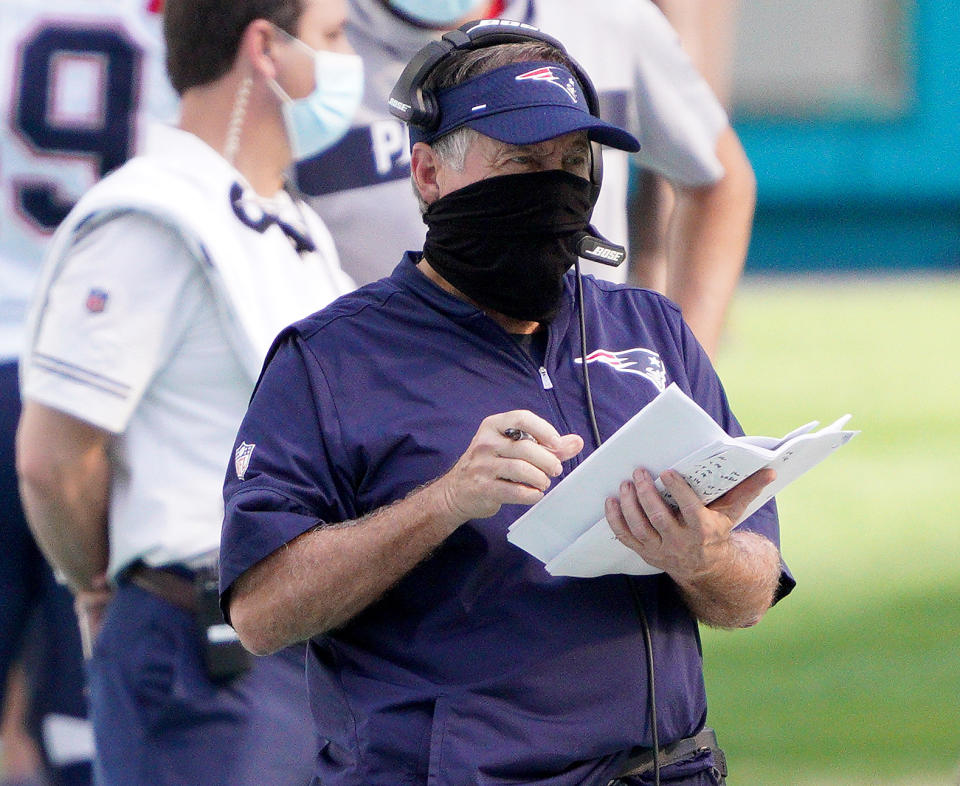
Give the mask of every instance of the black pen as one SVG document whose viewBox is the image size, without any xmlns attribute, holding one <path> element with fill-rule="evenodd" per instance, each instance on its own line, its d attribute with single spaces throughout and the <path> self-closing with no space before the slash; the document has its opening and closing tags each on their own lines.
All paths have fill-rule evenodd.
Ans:
<svg viewBox="0 0 960 786">
<path fill-rule="evenodd" d="M 529 433 L 518 428 L 511 427 L 504 430 L 504 435 L 514 441 L 526 440 L 537 441 L 534 436 Z"/>
</svg>

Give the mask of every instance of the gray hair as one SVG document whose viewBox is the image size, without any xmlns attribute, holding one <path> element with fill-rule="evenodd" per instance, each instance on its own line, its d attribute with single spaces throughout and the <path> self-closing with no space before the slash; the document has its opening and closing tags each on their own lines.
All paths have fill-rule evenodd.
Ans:
<svg viewBox="0 0 960 786">
<path fill-rule="evenodd" d="M 439 165 L 444 166 L 459 172 L 463 171 L 467 154 L 471 146 L 481 134 L 468 126 L 461 126 L 439 138 L 430 144 Z M 419 205 L 421 213 L 425 213 L 428 206 L 421 195 L 411 175 L 411 184 Z"/>
</svg>

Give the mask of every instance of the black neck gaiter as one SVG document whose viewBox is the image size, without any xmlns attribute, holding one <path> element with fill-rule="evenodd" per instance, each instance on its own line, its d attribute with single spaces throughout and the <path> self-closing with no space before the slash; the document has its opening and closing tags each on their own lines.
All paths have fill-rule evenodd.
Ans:
<svg viewBox="0 0 960 786">
<path fill-rule="evenodd" d="M 424 258 L 443 278 L 480 306 L 519 320 L 549 322 L 556 313 L 563 290 L 563 276 L 577 258 L 577 240 L 587 229 L 598 189 L 585 179 L 561 170 L 550 170 L 544 172 L 504 175 L 481 180 L 450 193 L 431 204 L 423 217 L 428 229 L 424 246 Z"/>
</svg>

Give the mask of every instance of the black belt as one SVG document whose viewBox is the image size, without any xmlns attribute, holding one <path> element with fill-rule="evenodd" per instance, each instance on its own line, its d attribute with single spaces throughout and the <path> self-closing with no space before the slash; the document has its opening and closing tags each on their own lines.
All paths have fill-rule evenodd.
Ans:
<svg viewBox="0 0 960 786">
<path fill-rule="evenodd" d="M 664 767 L 688 758 L 696 754 L 712 750 L 714 754 L 717 768 L 723 777 L 727 776 L 727 771 L 724 753 L 719 747 L 716 735 L 713 729 L 705 727 L 693 737 L 679 739 L 659 749 L 659 766 Z M 654 750 L 646 750 L 631 756 L 624 762 L 618 776 L 607 785 L 610 786 L 622 778 L 642 775 L 654 769 Z"/>
<path fill-rule="evenodd" d="M 198 604 L 194 581 L 178 572 L 168 569 L 151 567 L 142 562 L 138 562 L 125 572 L 122 579 L 148 592 L 161 598 L 171 604 L 192 614 L 196 613 Z"/>
</svg>

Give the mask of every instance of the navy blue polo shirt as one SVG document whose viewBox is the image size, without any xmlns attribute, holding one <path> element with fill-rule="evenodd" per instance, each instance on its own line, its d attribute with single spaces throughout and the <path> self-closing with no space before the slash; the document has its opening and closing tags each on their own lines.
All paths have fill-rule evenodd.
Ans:
<svg viewBox="0 0 960 786">
<path fill-rule="evenodd" d="M 551 577 L 540 562 L 506 541 L 506 530 L 525 508 L 507 504 L 492 518 L 468 521 L 385 595 L 341 628 L 310 641 L 307 668 L 312 705 L 321 740 L 317 774 L 325 785 L 548 783 L 552 786 L 607 782 L 630 748 L 650 745 L 645 648 L 629 583 L 638 585 L 654 641 L 660 743 L 694 734 L 705 722 L 706 706 L 698 626 L 668 576 L 575 578 Z M 234 447 L 242 458 L 227 471 L 220 585 L 225 594 L 241 572 L 316 525 L 351 520 L 392 502 L 447 471 L 465 450 L 481 421 L 493 413 L 527 408 L 552 423 L 560 433 L 579 432 L 588 447 L 563 466 L 566 475 L 593 449 L 584 400 L 572 274 L 559 312 L 549 329 L 545 358 L 540 366 L 501 327 L 472 306 L 438 288 L 416 269 L 417 257 L 408 254 L 391 276 L 346 296 L 280 334 L 270 353 Z M 608 436 L 673 381 L 734 435 L 742 434 L 714 370 L 672 303 L 653 292 L 584 278 L 584 294 L 593 399 L 601 435 Z M 776 511 L 772 500 L 741 525 L 779 543 Z M 784 566 L 781 594 L 794 584 Z"/>
</svg>

